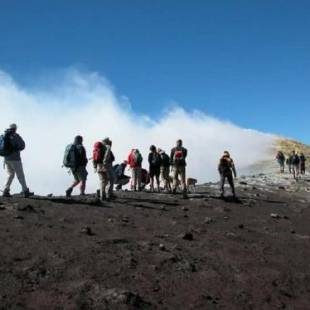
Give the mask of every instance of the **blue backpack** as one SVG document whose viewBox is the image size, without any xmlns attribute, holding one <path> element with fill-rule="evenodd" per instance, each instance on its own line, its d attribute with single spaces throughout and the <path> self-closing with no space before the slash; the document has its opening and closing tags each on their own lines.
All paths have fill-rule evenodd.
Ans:
<svg viewBox="0 0 310 310">
<path fill-rule="evenodd" d="M 0 136 L 0 156 L 4 156 L 3 157 L 10 155 L 13 151 L 10 141 L 10 135 L 7 133 L 6 133 Z"/>
</svg>

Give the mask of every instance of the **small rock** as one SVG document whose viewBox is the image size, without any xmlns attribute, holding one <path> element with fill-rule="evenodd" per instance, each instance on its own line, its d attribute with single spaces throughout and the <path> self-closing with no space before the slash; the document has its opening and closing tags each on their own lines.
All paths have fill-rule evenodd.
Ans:
<svg viewBox="0 0 310 310">
<path fill-rule="evenodd" d="M 279 186 L 278 189 L 285 190 L 285 187 L 283 186 Z"/>
<path fill-rule="evenodd" d="M 188 207 L 184 206 L 182 208 L 183 211 L 188 211 L 189 210 Z"/>
<path fill-rule="evenodd" d="M 238 227 L 240 229 L 244 229 L 244 224 L 239 224 Z"/>
<path fill-rule="evenodd" d="M 110 222 L 113 222 L 113 220 L 114 219 L 110 218 L 109 217 L 108 222 L 112 223 Z"/>
<path fill-rule="evenodd" d="M 244 181 L 240 181 L 239 184 L 242 185 L 248 185 L 248 183 Z"/>
<path fill-rule="evenodd" d="M 187 232 L 185 233 L 180 235 L 180 237 L 184 240 L 186 240 L 190 241 L 194 240 L 193 234 L 191 232 Z"/>
<path fill-rule="evenodd" d="M 2 205 L 0 205 L 0 210 L 5 210 L 6 208 Z"/>
<path fill-rule="evenodd" d="M 291 229 L 290 232 L 291 234 L 295 234 L 297 232 L 293 229 Z"/>
<path fill-rule="evenodd" d="M 129 222 L 129 218 L 127 217 L 123 217 L 121 221 L 127 223 Z"/>
<path fill-rule="evenodd" d="M 28 204 L 24 204 L 16 203 L 15 205 L 14 203 L 14 208 L 18 211 L 24 211 L 31 212 L 35 212 L 35 211 L 32 205 Z"/>
<path fill-rule="evenodd" d="M 165 251 L 166 249 L 164 245 L 165 244 L 159 244 L 159 248 L 161 251 Z"/>
<path fill-rule="evenodd" d="M 161 205 L 163 206 L 160 206 L 160 210 L 165 211 L 167 211 L 167 209 L 165 205 Z"/>
<path fill-rule="evenodd" d="M 89 226 L 86 226 L 81 229 L 81 233 L 82 233 L 86 234 L 90 236 L 94 235 L 94 234 Z"/>
<path fill-rule="evenodd" d="M 230 218 L 228 216 L 224 216 L 224 220 L 228 220 Z"/>
<path fill-rule="evenodd" d="M 24 219 L 24 217 L 20 215 L 17 215 L 13 218 L 18 219 Z"/>
<path fill-rule="evenodd" d="M 213 222 L 213 219 L 211 217 L 207 217 L 204 219 L 204 223 L 207 224 L 209 224 Z"/>
<path fill-rule="evenodd" d="M 280 219 L 281 217 L 279 214 L 275 213 L 271 213 L 270 216 L 271 217 L 275 219 Z"/>
</svg>

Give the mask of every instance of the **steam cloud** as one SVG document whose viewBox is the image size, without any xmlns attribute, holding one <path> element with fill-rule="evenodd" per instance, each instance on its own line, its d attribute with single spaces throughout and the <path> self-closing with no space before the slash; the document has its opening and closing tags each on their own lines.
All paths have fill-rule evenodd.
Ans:
<svg viewBox="0 0 310 310">
<path fill-rule="evenodd" d="M 229 150 L 236 163 L 237 168 L 244 168 L 258 161 L 271 158 L 270 148 L 273 143 L 275 136 L 241 128 L 230 123 L 216 119 L 198 111 L 186 112 L 180 107 L 175 107 L 166 112 L 160 120 L 153 120 L 148 117 L 133 112 L 127 99 L 117 96 L 107 80 L 95 73 L 82 73 L 75 70 L 68 70 L 57 83 L 51 81 L 38 89 L 31 88 L 25 89 L 18 85 L 8 74 L 0 71 L 0 123 L 3 130 L 11 123 L 16 122 L 19 127 L 19 132 L 26 141 L 26 149 L 22 154 L 26 176 L 29 187 L 37 193 L 44 194 L 51 193 L 60 194 L 71 184 L 71 177 L 62 166 L 63 153 L 66 145 L 73 141 L 74 136 L 81 133 L 90 158 L 93 143 L 108 136 L 113 140 L 113 149 L 116 156 L 116 163 L 126 159 L 131 148 L 139 148 L 144 156 L 144 165 L 147 169 L 147 156 L 150 144 L 154 144 L 169 153 L 178 138 L 182 138 L 189 152 L 188 159 L 188 176 L 197 178 L 200 183 L 217 180 L 217 166 L 218 160 L 224 150 Z M 97 187 L 97 176 L 93 172 L 92 166 L 89 162 L 88 169 L 89 173 L 88 192 L 94 192 Z M 0 182 L 4 183 L 6 176 L 4 169 L 0 169 Z M 12 190 L 19 190 L 19 185 L 16 179 Z"/>
</svg>

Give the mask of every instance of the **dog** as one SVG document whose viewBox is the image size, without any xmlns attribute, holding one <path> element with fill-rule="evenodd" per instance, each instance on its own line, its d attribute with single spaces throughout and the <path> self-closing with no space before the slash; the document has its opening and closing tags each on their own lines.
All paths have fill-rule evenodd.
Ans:
<svg viewBox="0 0 310 310">
<path fill-rule="evenodd" d="M 189 178 L 191 177 L 187 178 L 186 183 L 187 190 L 190 191 L 196 192 L 196 184 L 198 183 L 197 179 L 193 178 Z M 180 190 L 180 183 L 181 183 L 179 179 L 177 182 L 177 190 Z M 169 180 L 170 184 L 173 184 L 173 177 L 171 176 L 169 176 Z"/>
</svg>

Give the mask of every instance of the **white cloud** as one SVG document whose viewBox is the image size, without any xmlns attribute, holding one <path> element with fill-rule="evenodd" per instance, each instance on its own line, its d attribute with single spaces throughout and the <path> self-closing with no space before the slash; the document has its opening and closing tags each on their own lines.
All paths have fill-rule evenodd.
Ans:
<svg viewBox="0 0 310 310">
<path fill-rule="evenodd" d="M 71 182 L 71 178 L 61 166 L 63 154 L 66 145 L 72 142 L 75 135 L 80 134 L 84 137 L 85 144 L 90 158 L 93 142 L 108 136 L 113 140 L 113 146 L 117 163 L 126 158 L 130 149 L 137 146 L 143 153 L 145 168 L 149 145 L 154 144 L 169 152 L 178 138 L 182 138 L 189 152 L 188 161 L 188 175 L 198 178 L 200 183 L 217 179 L 217 162 L 223 151 L 228 149 L 235 160 L 237 167 L 242 168 L 254 163 L 259 160 L 271 158 L 270 148 L 276 136 L 261 133 L 253 130 L 243 129 L 230 123 L 216 119 L 198 111 L 186 112 L 181 107 L 176 107 L 169 111 L 159 120 L 154 120 L 142 115 L 135 113 L 131 110 L 129 100 L 125 97 L 117 97 L 112 87 L 107 80 L 95 73 L 85 74 L 69 69 L 58 83 L 50 83 L 37 89 L 24 89 L 15 83 L 13 79 L 4 72 L 0 72 L 0 123 L 3 130 L 11 123 L 16 122 L 19 126 L 19 132 L 26 141 L 27 147 L 22 154 L 27 180 L 30 188 L 37 193 L 62 193 Z M 89 173 L 88 192 L 94 192 L 97 187 L 97 176 L 93 173 L 91 163 L 88 167 Z M 5 180 L 5 171 L 0 169 L 0 180 L 3 184 Z M 20 189 L 15 179 L 14 190 Z"/>
</svg>

